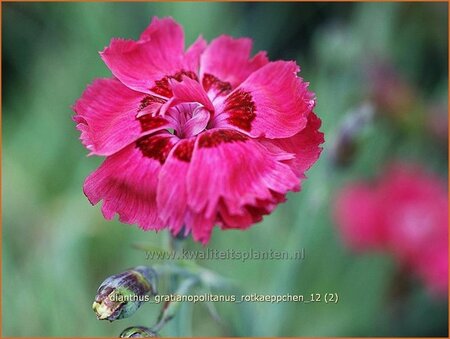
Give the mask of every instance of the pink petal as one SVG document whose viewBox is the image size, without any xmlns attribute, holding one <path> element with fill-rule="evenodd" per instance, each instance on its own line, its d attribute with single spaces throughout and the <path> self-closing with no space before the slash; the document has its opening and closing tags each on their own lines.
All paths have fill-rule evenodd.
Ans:
<svg viewBox="0 0 450 339">
<path fill-rule="evenodd" d="M 270 152 L 259 142 L 251 139 L 238 132 L 231 130 L 221 130 L 215 129 L 199 134 L 188 174 L 188 199 L 189 205 L 196 213 L 205 210 L 206 218 L 215 214 L 221 198 L 226 207 L 231 214 L 240 214 L 244 205 L 256 205 L 258 200 L 272 199 L 272 191 L 284 193 L 290 190 L 297 190 L 299 186 L 299 181 L 288 165 L 284 164 L 277 159 L 277 155 Z"/>
<path fill-rule="evenodd" d="M 196 212 L 189 210 L 189 212 L 187 213 L 185 221 L 187 230 L 191 232 L 194 240 L 200 242 L 205 246 L 209 241 L 211 236 L 215 221 L 215 215 L 207 216 L 204 211 Z"/>
<path fill-rule="evenodd" d="M 301 131 L 306 125 L 308 116 L 315 104 L 312 93 L 307 90 L 308 85 L 295 75 L 300 70 L 294 62 L 277 61 L 271 62 L 253 73 L 221 103 L 220 107 L 216 107 L 216 114 L 213 127 L 224 127 L 238 129 L 251 137 L 284 138 L 290 137 Z"/>
<path fill-rule="evenodd" d="M 268 60 L 265 52 L 260 52 L 250 60 L 250 55 L 252 48 L 252 40 L 248 38 L 243 38 L 235 39 L 229 36 L 222 35 L 211 42 L 201 57 L 201 80 L 208 74 L 212 75 L 222 82 L 228 82 L 234 88 L 244 81 L 250 74 L 268 63 Z"/>
<path fill-rule="evenodd" d="M 181 103 L 185 103 L 196 102 L 201 104 L 207 109 L 212 112 L 214 112 L 214 107 L 211 102 L 206 93 L 203 89 L 200 83 L 186 76 L 182 76 L 182 81 L 177 81 L 174 79 L 169 80 L 170 85 L 173 93 L 173 101 L 172 106 Z"/>
<path fill-rule="evenodd" d="M 193 117 L 188 120 L 183 127 L 182 132 L 181 132 L 184 138 L 194 136 L 205 130 L 209 121 L 210 117 L 210 113 L 202 107 L 198 107 L 195 111 Z"/>
<path fill-rule="evenodd" d="M 320 146 L 324 141 L 324 135 L 319 130 L 322 121 L 312 112 L 308 116 L 308 121 L 306 127 L 298 133 L 290 138 L 276 139 L 266 139 L 262 141 L 270 150 L 270 145 L 273 145 L 287 152 L 295 154 L 295 158 L 286 162 L 290 165 L 298 177 L 299 176 L 304 177 L 304 174 L 318 159 L 322 150 Z"/>
<path fill-rule="evenodd" d="M 386 230 L 379 214 L 379 207 L 376 193 L 369 187 L 363 184 L 352 184 L 341 191 L 335 199 L 334 213 L 335 219 L 340 229 L 344 242 L 351 248 L 356 251 L 371 249 L 379 249 L 386 246 Z"/>
<path fill-rule="evenodd" d="M 137 143 L 128 146 L 119 152 L 107 158 L 100 167 L 87 178 L 84 184 L 84 192 L 90 201 L 94 205 L 103 199 L 102 213 L 106 219 L 111 220 L 117 212 L 120 222 L 139 225 L 144 230 L 152 229 L 158 230 L 166 226 L 158 216 L 156 197 L 159 171 L 164 160 L 174 142 L 171 135 L 161 134 L 140 139 Z"/>
<path fill-rule="evenodd" d="M 117 39 L 113 39 L 108 47 L 107 47 L 100 53 L 103 60 L 117 78 L 130 88 L 145 93 L 151 93 L 151 88 L 155 87 L 156 81 L 160 80 L 167 76 L 171 76 L 181 71 L 191 71 L 191 69 L 186 69 L 187 65 L 184 59 L 184 35 L 182 29 L 173 19 L 169 18 L 162 19 L 154 18 L 147 30 L 141 35 L 141 39 L 137 41 Z M 192 64 L 192 60 L 188 63 Z"/>
<path fill-rule="evenodd" d="M 141 102 L 136 118 L 139 118 L 145 115 L 149 114 L 154 116 L 159 115 L 161 116 L 163 114 L 159 114 L 168 103 L 168 101 L 164 98 L 162 98 L 156 95 L 152 95 L 150 94 L 151 95 L 146 95 L 142 101 Z"/>
<path fill-rule="evenodd" d="M 181 138 L 188 138 L 196 135 L 205 130 L 209 121 L 211 113 L 202 106 L 196 103 L 183 103 L 171 108 L 165 116 L 165 117 L 173 127 L 176 131 L 176 135 Z"/>
<path fill-rule="evenodd" d="M 402 263 L 408 266 L 416 266 L 418 261 L 421 261 L 427 249 L 434 247 L 447 246 L 448 232 L 448 196 L 445 183 L 439 178 L 418 167 L 409 166 L 400 164 L 393 164 L 384 176 L 379 185 L 379 199 L 384 202 L 381 212 L 383 213 L 386 226 L 388 230 L 388 238 L 390 249 Z"/>
<path fill-rule="evenodd" d="M 247 209 L 243 208 L 242 212 L 238 214 L 231 214 L 228 209 L 226 205 L 222 202 L 218 206 L 218 210 L 220 218 L 221 224 L 221 229 L 246 229 L 255 223 L 261 221 L 259 218 L 255 218 Z"/>
<path fill-rule="evenodd" d="M 271 199 L 261 200 L 258 199 L 255 205 L 247 205 L 243 207 L 239 214 L 231 214 L 226 205 L 221 202 L 219 205 L 219 215 L 221 222 L 221 229 L 245 229 L 251 226 L 255 223 L 262 221 L 264 215 L 270 214 L 277 205 L 282 202 L 286 201 L 285 195 L 274 192 L 272 192 L 273 197 Z"/>
<path fill-rule="evenodd" d="M 151 133 L 168 127 L 169 123 L 166 119 L 154 117 L 148 117 L 137 120 L 136 116 L 142 104 L 146 99 L 145 95 L 129 89 L 116 79 L 96 79 L 84 92 L 80 99 L 78 99 L 73 108 L 76 114 L 73 118 L 78 124 L 77 127 L 81 132 L 81 139 L 83 143 L 91 152 L 91 154 L 104 155 L 110 155 L 114 153 L 138 139 L 144 133 Z"/>
<path fill-rule="evenodd" d="M 182 26 L 177 23 L 174 19 L 170 17 L 161 18 L 154 16 L 150 24 L 143 32 L 140 37 L 139 41 L 157 40 L 161 47 L 168 49 L 171 49 L 176 52 L 182 53 L 184 49 L 184 35 Z"/>
<path fill-rule="evenodd" d="M 187 69 L 194 70 L 198 70 L 200 62 L 200 58 L 205 49 L 206 49 L 207 45 L 206 41 L 204 40 L 202 36 L 199 36 L 195 42 L 189 47 L 185 54 L 185 57 Z"/>
<path fill-rule="evenodd" d="M 194 147 L 195 139 L 183 139 L 173 148 L 160 172 L 159 177 L 157 200 L 160 217 L 163 222 L 168 225 L 173 234 L 178 234 L 184 225 L 185 214 L 187 213 L 187 202 L 186 179 Z"/>
<path fill-rule="evenodd" d="M 448 245 L 445 241 L 441 246 L 430 246 L 424 249 L 425 250 L 421 256 L 419 256 L 417 264 L 414 268 L 416 272 L 415 273 L 420 275 L 426 284 L 430 292 L 437 297 L 448 295 L 448 269 L 449 265 L 448 258 Z"/>
</svg>

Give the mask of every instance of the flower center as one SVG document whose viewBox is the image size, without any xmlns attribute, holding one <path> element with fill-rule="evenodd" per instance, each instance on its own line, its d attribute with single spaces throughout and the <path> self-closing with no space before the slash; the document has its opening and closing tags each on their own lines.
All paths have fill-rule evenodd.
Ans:
<svg viewBox="0 0 450 339">
<path fill-rule="evenodd" d="M 173 121 L 174 130 L 174 134 L 180 138 L 189 138 L 198 134 L 202 132 L 206 129 L 211 115 L 209 111 L 205 109 L 202 105 L 195 103 L 184 103 L 176 106 L 172 108 L 168 111 L 168 115 Z"/>
<path fill-rule="evenodd" d="M 218 121 L 225 119 L 231 124 L 243 130 L 250 131 L 252 123 L 256 116 L 256 108 L 251 94 L 241 89 L 232 92 L 232 87 L 229 82 L 223 81 L 210 74 L 204 74 L 201 82 L 203 89 L 216 107 L 223 107 L 220 113 L 216 112 L 214 116 L 201 104 L 194 101 L 181 103 L 169 108 L 170 100 L 173 96 L 170 80 L 182 81 L 184 75 L 198 82 L 198 77 L 194 72 L 182 70 L 174 74 L 155 81 L 155 85 L 150 89 L 154 94 L 147 95 L 143 98 L 137 111 L 137 118 L 141 125 L 142 132 L 161 129 L 166 125 L 165 132 L 157 132 L 141 138 L 137 141 L 136 145 L 142 152 L 144 156 L 153 158 L 163 163 L 173 145 L 173 139 L 168 135 L 173 134 L 179 139 L 189 139 L 209 129 L 216 127 Z M 200 139 L 200 147 L 215 147 L 218 143 L 240 141 L 240 136 L 233 133 L 229 134 L 221 131 L 215 138 L 209 137 Z M 192 154 L 193 143 L 184 143 L 177 148 L 176 155 L 180 160 L 189 161 Z"/>
</svg>

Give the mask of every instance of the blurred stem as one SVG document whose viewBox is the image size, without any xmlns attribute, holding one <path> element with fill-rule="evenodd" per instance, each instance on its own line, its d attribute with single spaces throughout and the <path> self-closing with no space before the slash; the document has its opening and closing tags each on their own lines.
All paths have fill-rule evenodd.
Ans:
<svg viewBox="0 0 450 339">
<path fill-rule="evenodd" d="M 178 274 L 172 272 L 169 279 L 169 289 L 170 293 L 175 294 L 185 294 L 188 290 L 192 284 L 193 278 L 186 279 L 180 283 L 180 278 Z M 183 324 L 186 325 L 183 318 L 187 316 L 185 313 L 184 308 L 177 306 L 175 310 L 178 310 L 179 315 L 174 321 L 174 334 L 178 337 L 183 336 L 186 331 Z M 178 237 L 170 234 L 169 243 L 169 249 L 170 253 L 176 252 L 180 252 L 183 248 L 184 243 L 183 238 Z M 174 316 L 174 311 L 171 313 L 169 313 L 168 320 L 163 320 L 167 317 L 163 316 L 159 322 L 163 322 L 162 326 L 169 320 Z M 177 266 L 175 262 L 170 264 L 174 266 Z"/>
<path fill-rule="evenodd" d="M 168 293 L 174 295 L 186 295 L 192 287 L 197 284 L 210 288 L 229 289 L 235 285 L 232 281 L 223 277 L 212 271 L 199 265 L 195 261 L 183 260 L 177 257 L 177 253 L 181 252 L 185 242 L 183 237 L 175 237 L 169 234 L 165 244 L 170 257 L 177 260 L 166 262 L 159 265 L 153 265 L 152 268 L 155 269 L 159 276 L 163 276 L 168 278 Z M 151 329 L 157 333 L 168 321 L 174 318 L 176 312 L 177 316 L 173 322 L 173 326 L 167 327 L 167 335 L 171 337 L 192 337 L 192 305 L 186 303 L 173 301 L 165 304 L 161 312 L 156 325 Z"/>
<path fill-rule="evenodd" d="M 156 323 L 151 329 L 155 332 L 159 332 L 169 321 L 173 319 L 178 311 L 183 309 L 181 306 L 183 302 L 172 301 L 174 302 L 167 302 L 165 303 Z M 173 294 L 176 295 L 186 295 L 194 285 L 198 283 L 198 279 L 193 277 L 184 280 L 180 284 L 177 289 Z M 181 319 L 183 316 L 183 312 L 178 312 L 179 314 L 176 319 Z M 176 334 L 179 336 L 183 336 L 187 334 L 183 332 Z M 177 332 L 182 329 L 177 328 Z"/>
<path fill-rule="evenodd" d="M 184 237 L 174 236 L 171 234 L 170 233 L 169 244 L 169 250 L 172 251 L 177 251 L 177 252 L 183 249 L 184 241 L 185 238 Z"/>
<path fill-rule="evenodd" d="M 234 281 L 226 278 L 216 273 L 193 262 L 188 262 L 183 261 L 172 265 L 163 264 L 157 265 L 153 265 L 152 268 L 157 272 L 159 276 L 164 276 L 169 277 L 172 275 L 176 275 L 181 278 L 192 278 L 190 277 L 198 278 L 203 285 L 215 288 L 220 289 L 228 290 L 236 287 Z"/>
</svg>

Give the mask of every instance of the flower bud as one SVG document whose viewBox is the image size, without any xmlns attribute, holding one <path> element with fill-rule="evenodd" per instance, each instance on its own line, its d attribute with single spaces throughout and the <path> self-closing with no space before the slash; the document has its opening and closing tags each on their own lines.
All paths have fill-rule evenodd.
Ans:
<svg viewBox="0 0 450 339">
<path fill-rule="evenodd" d="M 132 326 L 134 327 L 129 327 L 124 330 L 120 335 L 120 338 L 137 338 L 154 337 L 158 337 L 158 334 L 149 328 L 141 326 Z"/>
<path fill-rule="evenodd" d="M 374 107 L 368 103 L 364 103 L 347 113 L 341 124 L 338 128 L 338 133 L 335 142 L 331 145 L 330 155 L 331 161 L 334 166 L 342 167 L 350 164 L 353 160 L 358 150 L 359 142 L 365 130 L 372 122 L 374 114 Z"/>
<path fill-rule="evenodd" d="M 142 266 L 138 266 L 122 273 L 111 276 L 104 281 L 99 288 L 93 304 L 93 308 L 99 320 L 107 320 L 112 321 L 131 316 L 140 306 L 143 301 L 148 301 L 147 295 L 156 295 L 156 280 L 157 276 L 155 271 L 148 267 Z"/>
</svg>

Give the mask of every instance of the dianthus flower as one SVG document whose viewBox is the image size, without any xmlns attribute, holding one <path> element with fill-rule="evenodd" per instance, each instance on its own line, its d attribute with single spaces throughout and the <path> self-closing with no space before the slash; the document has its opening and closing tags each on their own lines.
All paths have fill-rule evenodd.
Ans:
<svg viewBox="0 0 450 339">
<path fill-rule="evenodd" d="M 264 51 L 251 58 L 252 41 L 247 38 L 235 39 L 224 35 L 213 40 L 208 46 L 201 36 L 185 52 L 183 29 L 172 18 L 154 19 L 137 41 L 115 39 L 99 54 L 113 74 L 113 78 L 95 80 L 85 91 L 74 106 L 74 119 L 81 134 L 81 139 L 92 155 L 107 156 L 102 165 L 85 180 L 84 192 L 93 205 L 103 200 L 102 211 L 105 218 L 112 219 L 117 212 L 120 222 L 139 225 L 143 230 L 159 230 L 168 227 L 173 235 L 191 233 L 196 241 L 207 243 L 215 224 L 224 229 L 244 229 L 259 221 L 285 199 L 287 191 L 298 191 L 305 173 L 319 157 L 324 135 L 318 131 L 321 121 L 312 111 L 315 105 L 314 95 L 307 89 L 308 84 L 298 77 L 299 68 L 294 61 L 269 61 Z"/>
</svg>

